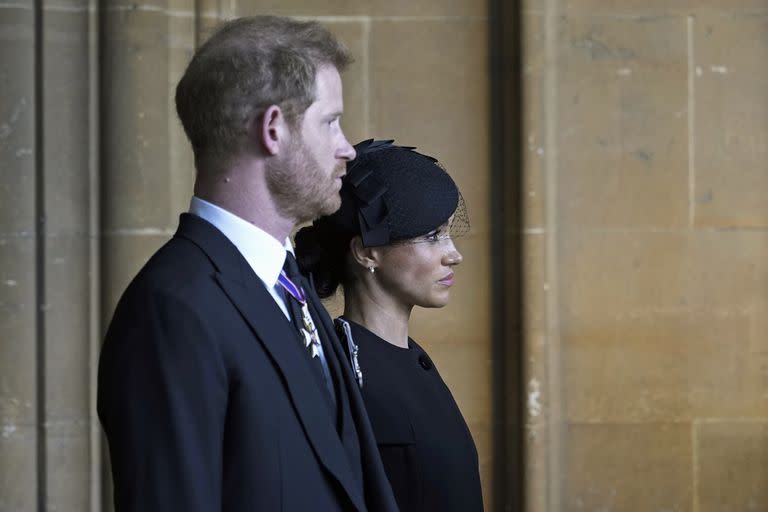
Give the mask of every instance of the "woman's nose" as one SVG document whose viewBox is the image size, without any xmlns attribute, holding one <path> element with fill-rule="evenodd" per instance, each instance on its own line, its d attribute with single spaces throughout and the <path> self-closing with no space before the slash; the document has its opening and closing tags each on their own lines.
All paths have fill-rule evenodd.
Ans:
<svg viewBox="0 0 768 512">
<path fill-rule="evenodd" d="M 457 250 L 452 240 L 449 241 L 450 244 L 449 249 L 444 258 L 444 263 L 448 266 L 452 266 L 459 265 L 463 261 L 463 257 L 461 253 Z"/>
</svg>

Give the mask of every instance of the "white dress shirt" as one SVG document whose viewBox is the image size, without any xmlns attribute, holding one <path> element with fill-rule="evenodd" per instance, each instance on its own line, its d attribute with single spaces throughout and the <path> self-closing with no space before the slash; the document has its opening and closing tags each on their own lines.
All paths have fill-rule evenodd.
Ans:
<svg viewBox="0 0 768 512">
<path fill-rule="evenodd" d="M 287 251 L 294 252 L 289 237 L 281 244 L 278 240 L 258 227 L 226 210 L 218 206 L 197 197 L 193 196 L 190 204 L 189 213 L 196 215 L 209 222 L 222 232 L 236 247 L 265 286 L 286 317 L 290 320 L 290 315 L 278 279 L 284 263 Z"/>
<path fill-rule="evenodd" d="M 190 204 L 189 212 L 209 222 L 223 233 L 236 247 L 265 286 L 268 291 L 289 321 L 291 320 L 282 286 L 278 282 L 278 277 L 283 267 L 287 251 L 294 252 L 290 239 L 286 238 L 282 244 L 272 236 L 249 222 L 222 208 L 193 195 Z M 329 378 L 327 363 L 323 350 L 322 344 L 319 348 L 319 356 L 324 370 Z"/>
</svg>

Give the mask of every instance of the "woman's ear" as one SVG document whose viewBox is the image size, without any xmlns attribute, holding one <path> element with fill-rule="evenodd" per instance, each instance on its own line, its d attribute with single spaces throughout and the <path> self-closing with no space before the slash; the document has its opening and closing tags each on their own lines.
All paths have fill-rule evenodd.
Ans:
<svg viewBox="0 0 768 512">
<path fill-rule="evenodd" d="M 287 124 L 285 116 L 280 107 L 276 105 L 272 105 L 266 109 L 263 115 L 257 118 L 254 122 L 255 127 L 254 134 L 258 139 L 259 145 L 263 147 L 267 154 L 272 155 L 277 155 L 280 151 L 281 145 L 285 143 L 287 132 Z"/>
<path fill-rule="evenodd" d="M 378 267 L 380 255 L 377 248 L 368 248 L 364 247 L 360 236 L 354 236 L 350 241 L 350 253 L 354 261 L 359 265 L 365 269 L 374 268 Z"/>
</svg>

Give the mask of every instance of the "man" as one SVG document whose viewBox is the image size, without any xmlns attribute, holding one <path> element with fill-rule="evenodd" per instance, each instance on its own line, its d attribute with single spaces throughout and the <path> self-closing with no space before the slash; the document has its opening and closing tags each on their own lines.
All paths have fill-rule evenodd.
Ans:
<svg viewBox="0 0 768 512">
<path fill-rule="evenodd" d="M 117 511 L 151 512 L 396 510 L 358 390 L 329 318 L 306 280 L 296 273 L 288 235 L 296 224 L 336 210 L 340 203 L 339 191 L 346 162 L 356 156 L 339 125 L 343 107 L 340 73 L 350 61 L 349 53 L 321 25 L 271 17 L 237 19 L 225 25 L 197 51 L 176 89 L 177 111 L 194 150 L 197 176 L 189 214 L 182 214 L 177 234 L 149 260 L 122 296 L 107 334 L 100 358 L 98 411 L 109 441 Z"/>
</svg>

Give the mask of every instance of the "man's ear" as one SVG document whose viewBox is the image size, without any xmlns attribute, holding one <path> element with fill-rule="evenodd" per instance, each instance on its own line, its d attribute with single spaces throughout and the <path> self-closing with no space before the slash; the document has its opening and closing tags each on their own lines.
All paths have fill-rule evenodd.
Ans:
<svg viewBox="0 0 768 512">
<path fill-rule="evenodd" d="M 379 266 L 379 260 L 380 258 L 379 251 L 374 247 L 367 248 L 363 246 L 362 241 L 360 236 L 355 236 L 350 241 L 350 252 L 354 261 L 365 269 L 371 267 L 375 268 Z"/>
<path fill-rule="evenodd" d="M 268 107 L 262 116 L 255 122 L 256 126 L 255 134 L 258 138 L 260 143 L 268 155 L 277 155 L 280 151 L 281 147 L 285 142 L 289 131 L 285 115 L 279 106 L 273 105 Z"/>
</svg>

